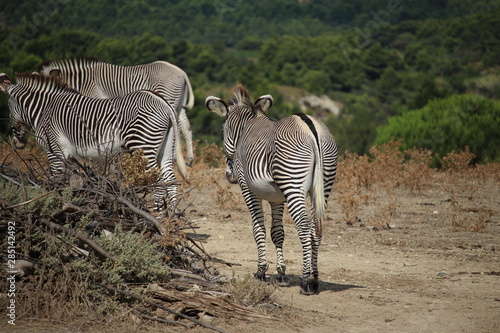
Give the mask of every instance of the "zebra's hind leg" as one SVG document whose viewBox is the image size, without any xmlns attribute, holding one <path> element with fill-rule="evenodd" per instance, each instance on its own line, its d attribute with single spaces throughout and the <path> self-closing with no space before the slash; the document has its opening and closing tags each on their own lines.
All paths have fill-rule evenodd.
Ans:
<svg viewBox="0 0 500 333">
<path fill-rule="evenodd" d="M 299 234 L 301 239 L 303 254 L 303 262 L 302 277 L 301 288 L 300 292 L 304 295 L 312 295 L 317 293 L 319 286 L 318 276 L 314 274 L 313 269 L 313 265 L 314 257 L 313 250 L 315 237 L 314 232 L 311 227 L 311 222 L 310 224 L 305 218 L 300 225 L 299 230 Z"/>
<path fill-rule="evenodd" d="M 312 230 L 312 257 L 311 261 L 312 267 L 312 274 L 313 278 L 312 282 L 312 288 L 315 294 L 319 293 L 319 278 L 318 280 L 319 275 L 318 262 L 319 248 L 321 243 L 322 235 L 317 233 L 313 223 Z M 315 218 L 314 214 L 313 213 L 313 222 Z"/>
<path fill-rule="evenodd" d="M 302 279 L 301 288 L 301 294 L 308 295 L 319 294 L 319 275 L 317 262 L 318 260 L 318 255 L 319 247 L 321 239 L 321 236 L 317 236 L 313 228 L 312 232 L 311 271 L 304 274 Z"/>
<path fill-rule="evenodd" d="M 185 140 L 186 147 L 187 153 L 187 158 L 186 165 L 191 167 L 194 159 L 193 147 L 192 136 L 192 128 L 187 116 L 186 111 L 184 107 L 182 107 L 178 115 L 178 122 L 181 133 Z"/>
<path fill-rule="evenodd" d="M 255 278 L 266 282 L 266 273 L 269 265 L 266 256 L 266 231 L 263 213 L 262 200 L 255 196 L 248 188 L 244 182 L 240 182 L 240 186 L 242 190 L 243 197 L 252 217 L 254 239 L 257 247 L 258 257 L 258 267 L 257 271 L 254 275 Z"/>
<path fill-rule="evenodd" d="M 286 267 L 284 263 L 283 251 L 284 233 L 284 229 L 282 221 L 284 208 L 284 203 L 270 202 L 272 216 L 271 237 L 274 244 L 276 248 L 277 261 L 276 262 L 277 269 L 276 284 L 283 286 L 287 286 L 289 284 L 289 280 L 286 275 Z"/>
</svg>

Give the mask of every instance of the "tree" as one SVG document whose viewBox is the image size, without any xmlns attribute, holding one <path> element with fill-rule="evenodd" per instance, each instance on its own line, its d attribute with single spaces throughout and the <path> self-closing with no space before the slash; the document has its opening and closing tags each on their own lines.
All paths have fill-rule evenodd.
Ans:
<svg viewBox="0 0 500 333">
<path fill-rule="evenodd" d="M 416 109 L 420 108 L 424 106 L 431 100 L 435 98 L 442 97 L 441 94 L 436 87 L 435 83 L 435 79 L 432 75 L 426 74 L 422 74 L 420 79 L 420 83 L 415 93 L 409 103 L 410 109 Z"/>
<path fill-rule="evenodd" d="M 110 38 L 106 38 L 99 41 L 92 52 L 96 58 L 105 61 L 116 64 L 123 65 L 130 65 L 134 62 L 130 60 L 131 54 L 130 47 L 130 43 L 122 39 Z"/>
<path fill-rule="evenodd" d="M 376 83 L 377 92 L 377 96 L 381 99 L 381 101 L 387 102 L 388 100 L 400 98 L 401 96 L 401 86 L 402 80 L 398 72 L 391 67 L 387 67 L 384 71 L 380 78 Z"/>
<path fill-rule="evenodd" d="M 323 71 L 317 70 L 309 70 L 299 79 L 297 81 L 298 84 L 309 91 L 318 94 L 323 94 L 331 87 L 331 83 L 328 74 Z"/>
<path fill-rule="evenodd" d="M 138 38 L 134 39 L 131 47 L 134 58 L 134 63 L 148 63 L 160 60 L 168 61 L 172 57 L 172 53 L 166 41 L 162 37 L 155 35 L 151 33 L 146 33 Z"/>
<path fill-rule="evenodd" d="M 10 66 L 14 72 L 19 72 L 21 73 L 34 71 L 37 67 L 42 61 L 40 57 L 34 54 L 28 53 L 23 51 L 18 53 L 14 59 L 10 62 Z"/>
<path fill-rule="evenodd" d="M 462 151 L 467 145 L 477 157 L 475 162 L 488 160 L 493 161 L 500 159 L 500 148 L 498 144 L 500 140 L 500 102 L 473 95 L 453 95 L 447 98 L 432 101 L 426 106 L 416 110 L 408 111 L 401 115 L 390 118 L 388 124 L 377 129 L 377 137 L 375 143 L 380 144 L 387 142 L 393 138 L 403 140 L 402 148 L 406 149 L 415 147 L 428 149 L 442 157 L 453 151 Z"/>
</svg>

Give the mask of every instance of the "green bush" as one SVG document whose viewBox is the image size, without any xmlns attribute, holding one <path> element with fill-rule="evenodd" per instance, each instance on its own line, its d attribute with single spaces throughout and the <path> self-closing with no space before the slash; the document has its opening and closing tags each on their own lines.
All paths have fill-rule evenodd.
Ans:
<svg viewBox="0 0 500 333">
<path fill-rule="evenodd" d="M 111 254 L 115 256 L 114 262 L 108 259 L 101 264 L 101 271 L 105 273 L 107 283 L 111 282 L 115 284 L 120 284 L 124 282 L 140 282 L 145 281 L 166 282 L 170 275 L 170 268 L 164 264 L 164 259 L 165 255 L 157 249 L 157 244 L 140 233 L 133 230 L 125 231 L 118 225 L 112 234 L 99 236 L 95 239 L 105 249 Z"/>
<path fill-rule="evenodd" d="M 453 95 L 445 99 L 433 100 L 421 109 L 409 111 L 401 115 L 390 118 L 388 124 L 377 129 L 376 145 L 387 142 L 393 138 L 403 140 L 403 149 L 416 147 L 428 149 L 435 153 L 440 158 L 453 151 L 462 151 L 467 145 L 477 157 L 473 162 L 479 162 L 487 160 L 492 161 L 498 160 L 500 153 L 498 143 L 500 139 L 500 102 L 473 95 Z"/>
</svg>

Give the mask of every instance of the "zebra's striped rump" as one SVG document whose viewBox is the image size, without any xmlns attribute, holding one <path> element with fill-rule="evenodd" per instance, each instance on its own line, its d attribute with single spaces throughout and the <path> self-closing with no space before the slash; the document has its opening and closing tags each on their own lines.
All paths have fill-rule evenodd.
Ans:
<svg viewBox="0 0 500 333">
<path fill-rule="evenodd" d="M 255 276 L 264 280 L 267 266 L 265 243 L 266 232 L 263 213 L 262 200 L 270 202 L 272 213 L 271 236 L 277 250 L 277 262 L 278 280 L 284 281 L 285 268 L 282 249 L 284 237 L 282 218 L 285 201 L 296 225 L 302 245 L 303 261 L 301 292 L 305 294 L 317 293 L 319 287 L 317 261 L 322 234 L 322 222 L 325 216 L 326 203 L 332 187 L 336 172 L 337 158 L 337 149 L 334 139 L 325 125 L 318 120 L 301 113 L 279 120 L 270 119 L 266 113 L 272 106 L 273 102 L 271 95 L 265 95 L 252 102 L 244 87 L 237 86 L 227 103 L 217 97 L 207 97 L 206 104 L 208 109 L 224 117 L 224 146 L 227 163 L 226 174 L 236 179 L 242 191 L 243 197 L 252 217 L 254 238 L 257 244 L 258 256 L 258 269 Z M 308 195 L 311 199 L 310 212 L 306 203 Z"/>
</svg>

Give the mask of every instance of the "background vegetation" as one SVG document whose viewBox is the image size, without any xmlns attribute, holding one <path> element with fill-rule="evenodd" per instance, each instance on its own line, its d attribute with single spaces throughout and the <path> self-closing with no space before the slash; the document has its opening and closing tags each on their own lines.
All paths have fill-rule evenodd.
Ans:
<svg viewBox="0 0 500 333">
<path fill-rule="evenodd" d="M 241 195 L 235 196 L 221 175 L 222 151 L 215 143 L 204 144 L 204 140 L 220 143 L 220 120 L 203 108 L 206 95 L 224 95 L 237 81 L 246 85 L 254 96 L 272 93 L 276 103 L 270 114 L 278 118 L 299 110 L 298 98 L 309 94 L 326 95 L 344 105 L 338 116 L 309 110 L 322 117 L 335 135 L 343 154 L 340 158 L 333 209 L 341 212 L 344 223 L 376 231 L 392 231 L 376 240 L 386 246 L 411 248 L 409 243 L 428 250 L 427 244 L 413 235 L 425 229 L 424 238 L 440 229 L 451 252 L 470 243 L 475 252 L 478 246 L 472 233 L 496 234 L 498 210 L 495 199 L 499 181 L 499 163 L 469 165 L 482 160 L 498 161 L 500 54 L 500 1 L 398 1 L 394 0 L 308 1 L 281 0 L 271 1 L 214 0 L 85 2 L 70 0 L 15 1 L 5 0 L 0 4 L 0 73 L 33 72 L 43 60 L 74 57 L 94 57 L 120 65 L 130 65 L 163 59 L 182 67 L 190 76 L 196 95 L 196 105 L 189 115 L 197 143 L 197 160 L 191 170 L 192 184 L 182 184 L 183 204 L 209 195 L 213 208 L 225 212 L 224 220 L 244 208 Z M 229 264 L 207 255 L 192 237 L 191 221 L 184 215 L 160 221 L 168 231 L 161 236 L 148 219 L 122 202 L 123 197 L 145 212 L 152 206 L 141 170 L 134 177 L 122 163 L 78 170 L 83 185 L 63 188 L 48 176 L 46 156 L 33 141 L 23 152 L 13 150 L 7 142 L 1 142 L 0 234 L 7 234 L 7 221 L 16 221 L 17 258 L 33 264 L 19 282 L 19 317 L 31 327 L 36 318 L 45 329 L 47 322 L 82 327 L 77 320 L 101 322 L 116 330 L 137 331 L 142 318 L 187 323 L 157 310 L 157 305 L 143 303 L 146 298 L 167 306 L 183 305 L 178 312 L 206 320 L 209 313 L 224 320 L 240 317 L 235 306 L 223 312 L 216 298 L 207 299 L 203 291 L 215 292 L 239 305 L 272 304 L 279 317 L 285 307 L 277 307 L 270 288 L 251 279 L 223 281 L 211 263 Z M 7 95 L 0 94 L 0 133 L 11 136 Z M 142 295 L 144 299 L 117 293 L 118 288 Z M 464 238 L 449 237 L 449 230 L 455 231 Z M 428 206 L 434 213 L 422 213 L 421 206 Z M 191 185 L 206 191 L 201 195 L 191 189 Z M 98 244 L 101 251 L 90 245 L 90 240 Z M 428 168 L 432 161 L 441 169 Z M 7 248 L 5 236 L 0 247 Z M 195 215 L 193 206 L 186 213 Z"/>
<path fill-rule="evenodd" d="M 237 81 L 246 85 L 254 96 L 271 92 L 277 101 L 271 116 L 280 117 L 299 110 L 297 99 L 306 94 L 324 94 L 344 105 L 339 116 L 323 115 L 336 138 L 342 152 L 347 150 L 361 154 L 367 153 L 375 141 L 379 143 L 390 139 L 388 132 L 381 129 L 377 139 L 377 128 L 386 125 L 391 117 L 398 116 L 402 123 L 406 122 L 405 114 L 412 109 L 424 113 L 430 100 L 448 98 L 435 116 L 445 122 L 449 114 L 441 110 L 462 105 L 454 96 L 469 93 L 496 100 L 500 97 L 500 1 L 398 1 L 394 0 L 312 1 L 193 1 L 94 1 L 90 3 L 67 0 L 31 1 L 4 1 L 1 6 L 0 27 L 0 71 L 10 74 L 35 70 L 42 60 L 73 57 L 94 57 L 117 64 L 128 65 L 164 59 L 183 68 L 191 78 L 196 96 L 196 107 L 189 115 L 196 139 L 220 142 L 220 121 L 203 109 L 203 101 L 208 94 L 223 96 Z M 405 148 L 414 145 L 432 149 L 441 156 L 449 151 L 480 147 L 485 137 L 492 141 L 479 125 L 477 133 L 458 140 L 453 136 L 446 137 L 446 147 L 430 147 L 421 140 L 404 142 Z M 9 134 L 7 96 L 2 94 L 0 101 L 1 132 Z M 489 148 L 488 152 L 474 151 L 478 160 L 498 159 L 498 152 Z M 494 110 L 490 102 L 476 103 L 480 113 L 488 114 Z M 412 133 L 392 132 L 395 137 L 407 140 Z M 440 124 L 444 136 L 449 132 Z"/>
</svg>

